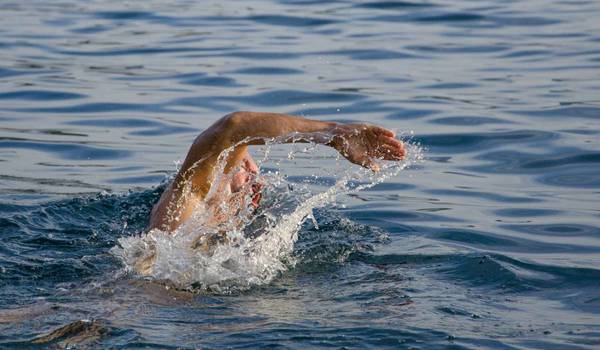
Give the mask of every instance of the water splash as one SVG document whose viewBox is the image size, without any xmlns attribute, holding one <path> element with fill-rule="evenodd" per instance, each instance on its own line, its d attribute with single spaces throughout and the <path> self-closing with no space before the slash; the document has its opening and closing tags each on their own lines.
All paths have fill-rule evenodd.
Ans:
<svg viewBox="0 0 600 350">
<path fill-rule="evenodd" d="M 236 214 L 215 224 L 213 216 L 231 213 L 231 201 L 216 201 L 216 188 L 228 182 L 230 176 L 219 171 L 205 200 L 197 206 L 192 217 L 173 232 L 169 233 L 156 229 L 133 236 L 119 238 L 119 244 L 110 251 L 122 260 L 127 270 L 134 272 L 143 272 L 148 278 L 167 281 L 176 287 L 225 294 L 245 290 L 251 287 L 268 283 L 279 274 L 295 264 L 292 252 L 301 227 L 308 218 L 319 229 L 312 210 L 333 204 L 340 195 L 346 195 L 366 189 L 397 175 L 408 166 L 423 161 L 423 152 L 419 146 L 406 141 L 407 158 L 400 162 L 379 161 L 380 171 L 376 173 L 341 160 L 339 155 L 315 144 L 296 144 L 283 146 L 278 144 L 279 140 L 270 140 L 258 150 L 258 163 L 262 173 L 259 180 L 264 184 L 263 197 L 260 207 L 256 210 L 252 207 L 250 195 L 235 197 Z M 232 149 L 223 152 L 217 168 L 224 169 L 226 156 Z M 303 176 L 289 175 L 307 170 L 311 173 Z"/>
</svg>

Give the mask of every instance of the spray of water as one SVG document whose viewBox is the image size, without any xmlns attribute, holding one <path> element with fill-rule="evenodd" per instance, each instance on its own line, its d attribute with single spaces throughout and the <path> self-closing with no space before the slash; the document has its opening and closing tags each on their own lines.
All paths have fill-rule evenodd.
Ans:
<svg viewBox="0 0 600 350">
<path fill-rule="evenodd" d="M 286 148 L 277 144 L 280 140 L 267 140 L 266 145 L 259 150 L 258 164 L 261 169 L 260 181 L 264 184 L 263 197 L 260 207 L 256 210 L 251 206 L 251 195 L 232 196 L 228 201 L 217 200 L 218 188 L 229 181 L 224 171 L 226 155 L 232 150 L 225 150 L 219 160 L 217 175 L 205 200 L 198 204 L 192 217 L 173 232 L 166 232 L 156 229 L 134 236 L 119 238 L 119 244 L 110 251 L 122 260 L 127 270 L 138 274 L 141 270 L 147 278 L 168 281 L 179 288 L 192 289 L 224 294 L 244 290 L 254 286 L 268 283 L 280 273 L 294 265 L 292 252 L 301 227 L 305 220 L 311 220 L 317 229 L 318 225 L 313 215 L 313 210 L 334 203 L 339 196 L 357 192 L 373 186 L 399 174 L 404 168 L 423 160 L 422 148 L 410 142 L 405 142 L 408 157 L 400 162 L 380 162 L 380 171 L 376 173 L 340 160 L 339 156 L 333 155 L 328 156 L 325 147 L 314 144 L 293 145 Z M 295 170 L 308 171 L 308 175 L 291 177 Z M 178 203 L 170 211 L 174 218 L 178 215 Z M 214 216 L 229 216 L 215 224 Z M 231 215 L 235 203 L 235 214 Z"/>
</svg>

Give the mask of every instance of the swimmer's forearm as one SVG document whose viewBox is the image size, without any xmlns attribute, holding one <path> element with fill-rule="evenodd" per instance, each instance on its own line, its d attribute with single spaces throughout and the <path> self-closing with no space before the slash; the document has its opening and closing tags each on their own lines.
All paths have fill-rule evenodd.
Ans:
<svg viewBox="0 0 600 350">
<path fill-rule="evenodd" d="M 333 132 L 338 124 L 334 122 L 327 122 L 309 119 L 301 117 L 276 113 L 254 112 L 236 112 L 226 116 L 224 124 L 230 138 L 230 142 L 234 144 L 248 140 L 248 144 L 264 144 L 265 139 L 279 139 L 283 142 L 313 142 L 325 144 L 329 144 L 332 140 Z"/>
</svg>

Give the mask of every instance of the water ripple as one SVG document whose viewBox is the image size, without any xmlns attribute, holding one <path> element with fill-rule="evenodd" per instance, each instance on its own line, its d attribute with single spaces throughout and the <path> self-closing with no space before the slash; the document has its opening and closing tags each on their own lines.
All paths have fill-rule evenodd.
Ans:
<svg viewBox="0 0 600 350">
<path fill-rule="evenodd" d="M 120 150 L 108 148 L 102 148 L 78 144 L 72 143 L 54 143 L 22 139 L 14 140 L 9 140 L 0 138 L 0 149 L 26 149 L 50 153 L 62 159 L 73 160 L 97 160 L 121 158 L 126 158 L 131 156 L 131 152 L 126 150 Z"/>
<path fill-rule="evenodd" d="M 390 10 L 406 10 L 407 8 L 420 7 L 426 7 L 437 6 L 436 4 L 430 3 L 418 2 L 396 1 L 377 1 L 373 2 L 363 3 L 355 5 L 357 7 L 367 8 L 371 9 Z"/>
<path fill-rule="evenodd" d="M 3 93 L 0 93 L 0 100 L 7 99 L 30 100 L 50 101 L 55 100 L 63 100 L 83 98 L 88 96 L 82 94 L 66 92 L 54 91 L 32 90 L 26 91 L 15 91 Z"/>
<path fill-rule="evenodd" d="M 443 349 L 573 348 L 594 350 L 600 340 L 599 251 L 600 128 L 599 37 L 596 23 L 600 10 L 598 1 L 515 1 L 259 0 L 242 5 L 232 2 L 148 1 L 142 6 L 65 0 L 60 2 L 14 1 L 1 2 L 0 143 L 0 347 L 183 348 L 333 347 Z M 408 142 L 421 143 L 426 149 L 426 161 L 373 188 L 341 199 L 334 207 L 318 211 L 303 226 L 286 270 L 267 285 L 229 296 L 195 294 L 123 274 L 119 262 L 107 254 L 119 238 L 138 235 L 146 229 L 148 214 L 195 136 L 224 113 L 253 109 L 299 114 L 320 120 L 380 124 L 397 131 Z M 307 182 L 322 189 L 333 185 L 339 174 L 329 168 L 345 163 L 328 154 L 288 160 L 282 147 L 283 170 L 292 184 Z M 317 181 L 311 176 L 319 169 L 335 172 Z"/>
</svg>

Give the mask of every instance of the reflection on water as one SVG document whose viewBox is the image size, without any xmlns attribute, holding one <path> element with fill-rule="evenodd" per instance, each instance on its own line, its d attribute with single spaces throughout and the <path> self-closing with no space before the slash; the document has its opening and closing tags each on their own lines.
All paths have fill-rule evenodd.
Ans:
<svg viewBox="0 0 600 350">
<path fill-rule="evenodd" d="M 599 240 L 598 201 L 600 86 L 597 20 L 600 6 L 596 1 L 537 0 L 526 2 L 478 1 L 347 1 L 281 0 L 130 3 L 68 0 L 62 2 L 6 1 L 1 4 L 0 103 L 0 343 L 2 347 L 66 346 L 121 347 L 272 347 L 483 348 L 557 348 L 592 349 L 600 345 Z M 427 161 L 367 190 L 339 198 L 340 202 L 317 211 L 300 229 L 291 256 L 297 262 L 265 284 L 226 296 L 186 291 L 126 274 L 120 260 L 108 253 L 120 239 L 143 233 L 150 209 L 195 136 L 226 112 L 254 109 L 299 114 L 323 120 L 373 122 L 399 131 L 426 147 Z M 289 185 L 324 190 L 338 179 L 328 154 L 300 155 L 287 161 L 288 149 L 273 157 L 287 160 L 263 170 L 280 169 Z M 312 174 L 323 169 L 332 171 L 314 180 Z"/>
</svg>

